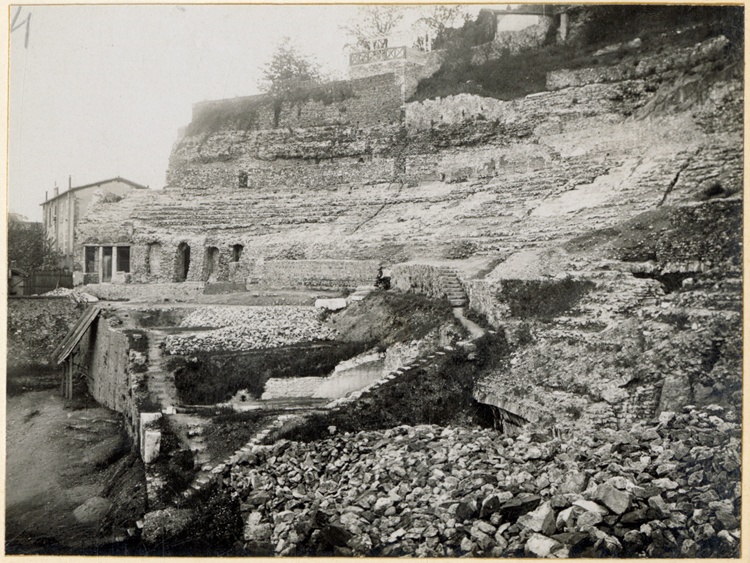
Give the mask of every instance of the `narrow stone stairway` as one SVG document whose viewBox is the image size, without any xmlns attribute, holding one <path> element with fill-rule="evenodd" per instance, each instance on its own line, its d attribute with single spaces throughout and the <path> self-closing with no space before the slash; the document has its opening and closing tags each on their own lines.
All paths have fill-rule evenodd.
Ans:
<svg viewBox="0 0 750 563">
<path fill-rule="evenodd" d="M 347 299 L 350 301 L 361 301 L 370 293 L 377 288 L 374 286 L 358 286 L 355 290 Z"/>
<path fill-rule="evenodd" d="M 163 412 L 169 408 L 176 404 L 177 393 L 174 381 L 173 375 L 163 370 L 162 365 L 163 358 L 162 345 L 167 335 L 164 332 L 156 330 L 149 330 L 148 335 L 149 356 L 148 369 L 146 373 L 146 379 L 149 393 L 153 398 L 157 400 Z"/>
<path fill-rule="evenodd" d="M 177 433 L 180 438 L 182 443 L 188 447 L 193 454 L 196 466 L 203 467 L 211 461 L 210 456 L 207 451 L 207 447 L 203 433 L 203 428 L 208 420 L 192 414 L 178 413 L 169 415 L 168 416 L 172 429 Z"/>
<path fill-rule="evenodd" d="M 194 457 L 194 463 L 201 468 L 199 475 L 210 469 L 211 458 L 203 434 L 203 429 L 208 420 L 191 413 L 181 412 L 185 409 L 179 408 L 179 402 L 173 374 L 163 368 L 163 344 L 167 334 L 157 329 L 152 329 L 148 331 L 149 353 L 149 368 L 145 375 L 150 396 L 158 402 L 163 416 L 168 420 L 170 428 L 174 431 L 178 438 L 182 447 L 191 451 Z"/>
<path fill-rule="evenodd" d="M 281 428 L 285 423 L 294 418 L 300 417 L 300 414 L 282 414 L 270 420 L 259 430 L 253 436 L 247 443 L 236 451 L 229 457 L 213 466 L 209 462 L 208 455 L 204 451 L 202 457 L 200 453 L 196 458 L 196 464 L 199 459 L 204 459 L 203 464 L 190 485 L 182 494 L 185 499 L 191 498 L 214 480 L 217 475 L 221 474 L 228 465 L 232 465 L 236 463 L 245 455 L 252 453 L 254 447 L 260 445 L 267 436 L 272 432 Z M 190 416 L 188 415 L 174 415 L 177 416 Z"/>
<path fill-rule="evenodd" d="M 440 276 L 440 287 L 447 297 L 452 307 L 464 307 L 468 305 L 468 297 L 461 282 L 458 277 L 455 269 L 447 266 L 439 266 Z"/>
</svg>

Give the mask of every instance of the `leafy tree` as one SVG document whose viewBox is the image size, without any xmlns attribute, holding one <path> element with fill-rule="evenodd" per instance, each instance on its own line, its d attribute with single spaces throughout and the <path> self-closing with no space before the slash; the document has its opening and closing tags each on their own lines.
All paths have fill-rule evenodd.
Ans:
<svg viewBox="0 0 750 563">
<path fill-rule="evenodd" d="M 58 253 L 53 250 L 47 238 L 42 223 L 26 222 L 14 214 L 8 214 L 8 259 L 9 267 L 13 266 L 29 272 L 39 269 L 56 267 L 60 257 Z"/>
<path fill-rule="evenodd" d="M 435 35 L 439 34 L 447 27 L 454 27 L 456 24 L 468 22 L 470 18 L 465 5 L 430 5 L 419 8 L 424 13 L 416 22 L 425 27 Z"/>
<path fill-rule="evenodd" d="M 262 76 L 261 89 L 271 94 L 285 94 L 303 82 L 320 83 L 322 78 L 319 64 L 312 59 L 300 53 L 296 45 L 294 45 L 289 37 L 285 37 L 277 46 L 270 61 L 262 67 Z"/>
<path fill-rule="evenodd" d="M 351 24 L 341 27 L 354 41 L 349 45 L 365 49 L 370 49 L 370 42 L 373 37 L 384 36 L 394 31 L 398 24 L 402 21 L 406 14 L 407 7 L 395 5 L 369 5 L 359 7 L 356 18 Z"/>
</svg>

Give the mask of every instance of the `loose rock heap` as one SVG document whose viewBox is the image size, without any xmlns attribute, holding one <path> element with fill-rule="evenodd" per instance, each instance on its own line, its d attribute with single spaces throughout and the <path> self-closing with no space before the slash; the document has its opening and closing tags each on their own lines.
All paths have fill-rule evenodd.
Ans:
<svg viewBox="0 0 750 563">
<path fill-rule="evenodd" d="M 165 343 L 166 351 L 171 354 L 186 354 L 224 350 L 241 351 L 264 348 L 271 348 L 314 340 L 330 340 L 336 337 L 336 331 L 325 326 L 318 319 L 319 312 L 313 307 L 269 306 L 267 307 L 223 307 L 201 308 L 187 316 L 180 325 L 184 327 L 216 327 L 216 329 L 189 334 L 174 334 L 167 337 Z"/>
<path fill-rule="evenodd" d="M 603 430 L 566 439 L 545 439 L 529 432 L 513 439 L 492 430 L 422 426 L 336 435 L 320 442 L 302 443 L 283 440 L 271 446 L 259 446 L 223 472 L 223 483 L 242 503 L 246 548 L 255 553 L 273 553 L 283 556 L 332 553 L 343 556 L 430 556 L 633 557 L 738 557 L 740 533 L 740 427 L 736 414 L 717 406 L 701 410 L 687 406 L 682 414 L 662 413 L 659 419 L 636 425 L 630 432 Z"/>
</svg>

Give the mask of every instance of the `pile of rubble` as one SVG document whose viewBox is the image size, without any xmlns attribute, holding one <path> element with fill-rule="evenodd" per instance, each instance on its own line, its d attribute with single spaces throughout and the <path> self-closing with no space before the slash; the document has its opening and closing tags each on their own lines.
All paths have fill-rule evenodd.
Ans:
<svg viewBox="0 0 750 563">
<path fill-rule="evenodd" d="M 271 446 L 259 446 L 223 471 L 223 482 L 242 503 L 247 550 L 283 556 L 314 554 L 400 556 L 516 556 L 737 557 L 739 553 L 740 479 L 740 425 L 736 414 L 714 405 L 702 411 L 690 406 L 682 414 L 664 413 L 656 420 L 636 425 L 630 432 L 605 430 L 550 440 L 528 433 L 513 439 L 491 430 L 421 426 L 338 435 L 319 442 L 303 443 L 282 440 Z"/>
<path fill-rule="evenodd" d="M 330 340 L 336 337 L 336 331 L 323 325 L 318 318 L 319 312 L 311 307 L 278 306 L 258 307 L 229 307 L 200 308 L 186 317 L 180 324 L 184 327 L 218 327 L 214 330 L 185 334 L 174 334 L 167 337 L 165 343 L 165 350 L 171 354 L 186 354 L 227 350 L 238 351 L 276 347 L 314 340 Z"/>
<path fill-rule="evenodd" d="M 74 289 L 60 287 L 42 294 L 45 297 L 69 297 L 77 303 L 91 303 L 99 301 L 97 297 L 81 291 Z"/>
</svg>

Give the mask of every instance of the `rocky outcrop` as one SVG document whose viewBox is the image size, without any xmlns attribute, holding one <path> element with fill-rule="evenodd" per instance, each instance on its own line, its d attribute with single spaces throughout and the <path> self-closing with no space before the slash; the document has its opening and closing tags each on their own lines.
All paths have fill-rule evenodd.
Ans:
<svg viewBox="0 0 750 563">
<path fill-rule="evenodd" d="M 722 35 L 697 44 L 693 47 L 680 49 L 664 54 L 642 57 L 612 66 L 587 68 L 575 70 L 560 70 L 547 73 L 547 90 L 558 90 L 571 87 L 578 87 L 588 84 L 624 81 L 656 76 L 662 79 L 667 75 L 673 75 L 688 68 L 721 58 L 730 42 Z"/>
</svg>

